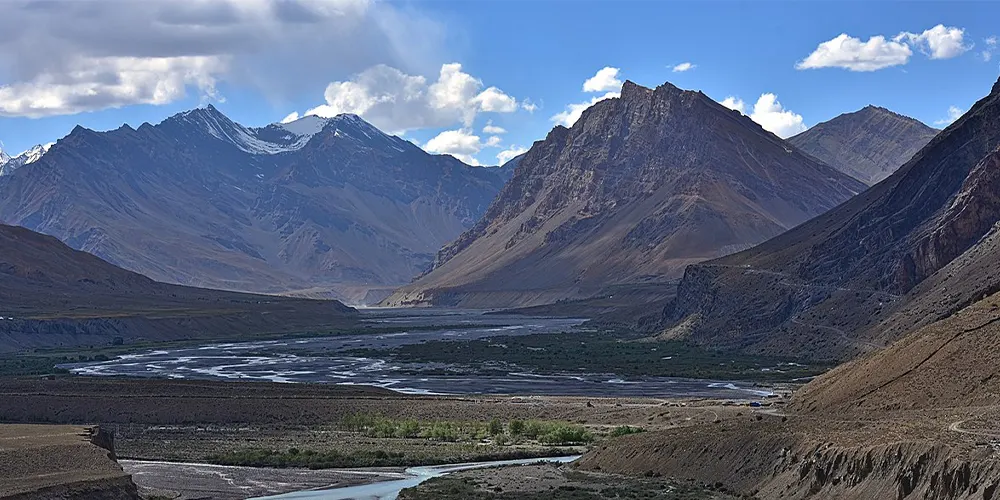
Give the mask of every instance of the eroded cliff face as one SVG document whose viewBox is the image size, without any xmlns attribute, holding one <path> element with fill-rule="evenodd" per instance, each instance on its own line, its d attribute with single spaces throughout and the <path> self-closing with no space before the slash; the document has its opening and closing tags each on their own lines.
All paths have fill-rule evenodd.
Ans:
<svg viewBox="0 0 1000 500">
<path fill-rule="evenodd" d="M 100 428 L 61 426 L 0 424 L 0 436 L 5 444 L 0 449 L 0 498 L 22 500 L 61 500 L 66 499 L 95 500 L 136 500 L 140 499 L 136 486 L 116 461 L 113 436 Z"/>
<path fill-rule="evenodd" d="M 720 482 L 738 493 L 762 499 L 910 499 L 947 500 L 958 499 L 992 500 L 997 498 L 1000 481 L 1000 465 L 991 446 L 961 448 L 919 440 L 864 444 L 855 439 L 839 444 L 835 440 L 822 440 L 821 433 L 805 433 L 786 424 L 761 423 L 755 431 L 744 428 L 688 429 L 656 435 L 634 436 L 616 440 L 586 455 L 578 465 L 584 469 L 636 475 L 673 477 L 698 480 L 709 484 Z"/>
</svg>

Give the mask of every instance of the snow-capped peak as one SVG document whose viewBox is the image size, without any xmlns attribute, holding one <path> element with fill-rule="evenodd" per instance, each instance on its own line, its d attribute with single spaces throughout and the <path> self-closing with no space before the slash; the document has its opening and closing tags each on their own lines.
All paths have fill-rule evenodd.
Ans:
<svg viewBox="0 0 1000 500">
<path fill-rule="evenodd" d="M 0 176 L 8 175 L 19 168 L 37 161 L 46 153 L 47 153 L 54 143 L 48 143 L 41 145 L 37 145 L 21 153 L 17 156 L 11 157 L 0 151 Z"/>
<path fill-rule="evenodd" d="M 275 125 L 297 136 L 311 136 L 321 131 L 327 124 L 330 120 L 314 115 L 308 115 L 290 122 Z"/>
</svg>

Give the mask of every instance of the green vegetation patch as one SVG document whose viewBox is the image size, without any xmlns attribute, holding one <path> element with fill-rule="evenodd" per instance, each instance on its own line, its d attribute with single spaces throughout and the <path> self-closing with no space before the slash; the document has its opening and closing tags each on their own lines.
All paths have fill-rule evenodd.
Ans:
<svg viewBox="0 0 1000 500">
<path fill-rule="evenodd" d="M 663 341 L 624 336 L 613 332 L 574 332 L 570 333 L 498 337 L 468 341 L 434 341 L 378 351 L 365 349 L 350 351 L 351 355 L 370 357 L 391 357 L 396 361 L 406 363 L 459 363 L 478 373 L 494 370 L 502 374 L 514 367 L 539 373 L 570 373 L 574 372 L 611 373 L 623 376 L 653 376 L 732 380 L 751 380 L 765 382 L 784 382 L 817 375 L 829 369 L 831 365 L 814 363 L 806 364 L 792 358 L 746 355 L 707 349 L 681 341 Z"/>
<path fill-rule="evenodd" d="M 341 430 L 360 433 L 368 437 L 379 438 L 424 439 L 446 442 L 489 442 L 499 446 L 532 442 L 548 446 L 568 446 L 589 444 L 595 440 L 595 436 L 583 426 L 561 422 L 529 421 L 515 420 L 505 422 L 495 418 L 487 422 L 465 422 L 401 420 L 372 415 L 359 415 L 346 416 L 338 425 Z"/>
</svg>

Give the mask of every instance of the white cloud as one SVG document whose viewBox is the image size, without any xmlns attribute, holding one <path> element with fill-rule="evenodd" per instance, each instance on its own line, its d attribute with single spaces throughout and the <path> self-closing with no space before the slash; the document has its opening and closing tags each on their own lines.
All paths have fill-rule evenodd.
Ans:
<svg viewBox="0 0 1000 500">
<path fill-rule="evenodd" d="M 620 97 L 620 92 L 609 92 L 601 96 L 592 97 L 591 101 L 572 104 L 568 105 L 565 110 L 549 118 L 557 124 L 568 127 L 572 127 L 586 109 L 600 101 L 613 98 Z"/>
<path fill-rule="evenodd" d="M 165 104 L 184 97 L 188 87 L 198 88 L 207 97 L 218 98 L 216 87 L 218 75 L 227 70 L 228 62 L 225 58 L 205 56 L 144 58 L 128 57 L 80 57 L 64 64 L 56 71 L 40 73 L 30 81 L 0 86 L 0 116 L 15 116 L 38 117 L 76 113 L 97 109 L 115 108 L 131 104 Z"/>
<path fill-rule="evenodd" d="M 765 93 L 760 96 L 753 109 L 750 118 L 767 130 L 782 138 L 786 138 L 806 130 L 807 128 L 803 122 L 802 116 L 784 108 L 773 93 Z"/>
<path fill-rule="evenodd" d="M 330 75 L 356 73 L 378 62 L 427 68 L 443 47 L 444 27 L 411 9 L 399 10 L 388 2 L 365 0 L 148 0 L 136 1 L 78 0 L 7 0 L 0 3 L 4 19 L 0 39 L 0 116 L 51 116 L 140 104 L 165 104 L 195 93 L 210 99 L 221 99 L 216 90 L 220 83 L 257 88 L 277 103 L 330 80 Z M 324 57 L 316 57 L 316 52 L 305 47 L 322 47 Z"/>
<path fill-rule="evenodd" d="M 748 116 L 766 130 L 782 138 L 786 138 L 801 132 L 807 129 L 802 116 L 784 108 L 773 93 L 763 93 L 754 104 L 752 111 Z M 720 102 L 723 106 L 746 114 L 746 105 L 743 100 L 730 96 Z"/>
<path fill-rule="evenodd" d="M 498 161 L 501 165 L 506 163 L 516 157 L 527 152 L 527 149 L 516 145 L 513 145 L 508 148 L 498 153 L 496 157 Z"/>
<path fill-rule="evenodd" d="M 600 70 L 592 77 L 586 80 L 583 85 L 583 92 L 598 92 L 617 91 L 621 89 L 623 82 L 618 78 L 619 72 L 619 68 L 609 67 L 605 67 Z"/>
<path fill-rule="evenodd" d="M 427 152 L 437 154 L 449 154 L 470 165 L 479 166 L 479 161 L 474 157 L 483 149 L 484 145 L 480 140 L 480 137 L 467 130 L 450 130 L 444 131 L 428 141 L 423 147 Z"/>
<path fill-rule="evenodd" d="M 989 62 L 992 58 L 997 49 L 997 42 L 998 40 L 996 36 L 991 36 L 984 40 L 985 44 L 985 48 L 979 53 L 984 62 Z"/>
<path fill-rule="evenodd" d="M 473 99 L 473 103 L 478 103 L 481 111 L 490 112 L 510 113 L 516 111 L 518 106 L 516 100 L 499 89 L 495 87 L 490 87 L 483 91 Z"/>
<path fill-rule="evenodd" d="M 916 47 L 931 59 L 946 59 L 956 57 L 973 48 L 964 43 L 964 28 L 948 27 L 940 24 L 920 33 L 902 32 L 890 40 L 881 35 L 871 36 L 866 43 L 845 33 L 821 44 L 808 56 L 796 64 L 797 70 L 836 67 L 859 72 L 867 72 L 907 64 L 913 53 L 912 47 Z M 988 61 L 991 56 L 984 51 L 981 56 Z"/>
<path fill-rule="evenodd" d="M 736 98 L 732 96 L 729 96 L 719 103 L 730 109 L 738 111 L 745 114 L 746 107 L 744 101 L 740 99 Z"/>
<path fill-rule="evenodd" d="M 906 64 L 912 54 L 912 50 L 904 43 L 888 40 L 882 36 L 872 36 L 866 43 L 844 33 L 832 39 L 822 43 L 808 56 L 803 60 L 796 64 L 797 69 L 809 69 L 837 67 L 859 72 L 874 71 L 889 67 Z"/>
<path fill-rule="evenodd" d="M 936 121 L 933 123 L 938 126 L 945 126 L 949 125 L 955 121 L 963 115 L 964 111 L 956 106 L 950 106 L 947 113 L 947 117 Z"/>
<path fill-rule="evenodd" d="M 672 72 L 684 72 L 695 68 L 697 66 L 689 62 L 684 62 L 674 66 L 672 69 Z"/>
<path fill-rule="evenodd" d="M 586 80 L 583 85 L 583 91 L 588 92 L 607 92 L 603 95 L 593 97 L 588 101 L 570 104 L 562 111 L 552 116 L 550 120 L 559 125 L 570 127 L 578 120 L 587 108 L 600 101 L 619 97 L 623 82 L 618 78 L 620 69 L 611 67 L 605 67 L 597 72 L 594 76 Z"/>
<path fill-rule="evenodd" d="M 482 165 L 476 157 L 484 148 L 495 148 L 500 147 L 502 140 L 499 136 L 490 136 L 484 143 L 480 137 L 467 129 L 446 130 L 429 140 L 422 148 L 428 152 L 435 154 L 449 154 L 472 166 L 478 166 Z"/>
<path fill-rule="evenodd" d="M 507 130 L 501 127 L 493 125 L 491 120 L 483 127 L 482 132 L 485 134 L 496 135 L 503 134 L 507 133 Z"/>
<path fill-rule="evenodd" d="M 351 80 L 330 83 L 325 92 L 326 104 L 308 110 L 305 114 L 329 117 L 342 113 L 352 113 L 361 116 L 379 128 L 395 133 L 413 129 L 452 126 L 459 122 L 464 127 L 470 127 L 478 113 L 485 112 L 511 113 L 517 110 L 516 100 L 495 87 L 490 87 L 484 90 L 482 81 L 462 71 L 461 63 L 442 64 L 437 80 L 429 85 L 426 78 L 407 74 L 395 68 L 384 65 L 374 66 L 354 76 Z"/>
<path fill-rule="evenodd" d="M 899 34 L 893 39 L 897 42 L 908 41 L 917 46 L 932 59 L 947 59 L 956 57 L 972 48 L 964 44 L 964 29 L 953 27 L 947 27 L 940 24 L 919 34 L 906 32 Z"/>
<path fill-rule="evenodd" d="M 534 113 L 538 109 L 538 105 L 534 104 L 531 100 L 525 99 L 521 104 L 522 109 L 523 109 L 529 113 Z"/>
<path fill-rule="evenodd" d="M 299 119 L 300 117 L 298 112 L 293 112 L 284 117 L 280 122 L 280 123 L 285 124 L 293 122 Z"/>
</svg>

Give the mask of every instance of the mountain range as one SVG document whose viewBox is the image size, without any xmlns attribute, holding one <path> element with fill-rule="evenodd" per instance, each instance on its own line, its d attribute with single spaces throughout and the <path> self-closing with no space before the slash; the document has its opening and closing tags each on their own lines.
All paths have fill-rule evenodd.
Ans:
<svg viewBox="0 0 1000 500">
<path fill-rule="evenodd" d="M 1000 291 L 1000 250 L 996 224 L 1000 217 L 1000 176 L 1000 81 L 989 94 L 935 138 L 891 176 L 834 210 L 748 251 L 687 268 L 676 299 L 663 313 L 661 327 L 668 335 L 718 347 L 845 360 L 865 352 L 877 351 L 913 331 L 936 331 L 934 326 L 964 310 Z M 908 358 L 898 358 L 905 343 L 866 361 L 870 375 L 878 367 L 897 366 L 929 368 L 925 355 L 943 354 L 923 342 L 911 343 Z M 938 347 L 943 348 L 959 332 L 947 327 Z M 864 380 L 872 384 L 898 371 L 892 368 Z M 969 350 L 965 356 L 983 355 Z"/>
<path fill-rule="evenodd" d="M 585 111 L 572 128 L 557 126 L 522 157 L 511 179 L 476 225 L 440 251 L 433 271 L 394 293 L 384 304 L 393 305 L 427 304 L 476 307 L 526 306 L 598 295 L 609 286 L 627 283 L 668 282 L 681 276 L 686 265 L 747 249 L 828 210 L 866 189 L 866 185 L 786 143 L 737 111 L 729 110 L 700 92 L 685 91 L 667 83 L 653 90 L 625 81 L 620 98 L 602 100 Z"/>
<path fill-rule="evenodd" d="M 478 220 L 510 174 L 507 168 L 473 168 L 452 157 L 428 154 L 411 142 L 384 133 L 353 114 L 326 119 L 310 116 L 288 123 L 250 129 L 232 121 L 211 105 L 175 115 L 159 124 L 97 132 L 77 127 L 30 166 L 0 177 L 0 220 L 58 237 L 74 248 L 87 251 L 112 263 L 163 282 L 238 291 L 338 298 L 357 303 L 372 302 L 431 266 L 436 251 Z"/>
<path fill-rule="evenodd" d="M 840 115 L 826 122 L 820 123 L 799 134 L 788 139 L 789 143 L 841 171 L 869 185 L 873 185 L 887 177 L 929 142 L 939 131 L 928 126 L 919 121 L 877 106 L 868 106 L 858 111 Z"/>
</svg>

